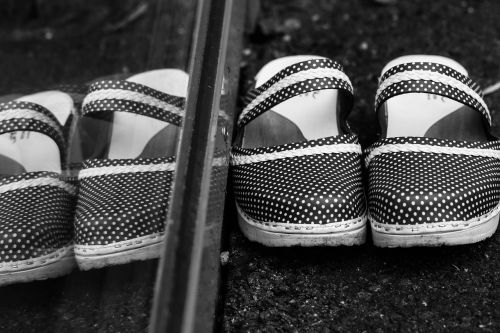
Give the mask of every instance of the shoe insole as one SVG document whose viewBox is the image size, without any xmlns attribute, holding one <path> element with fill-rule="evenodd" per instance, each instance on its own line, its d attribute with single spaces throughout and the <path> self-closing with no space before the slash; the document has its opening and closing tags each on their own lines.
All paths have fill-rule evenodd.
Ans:
<svg viewBox="0 0 500 333">
<path fill-rule="evenodd" d="M 481 114 L 477 111 L 461 103 L 446 97 L 429 93 L 408 93 L 395 96 L 386 101 L 378 110 L 378 115 L 382 125 L 384 137 L 412 136 L 419 137 L 429 137 L 456 140 L 488 141 Z M 467 71 L 458 63 L 451 59 L 439 56 L 423 55 L 413 55 L 398 58 L 388 63 L 382 71 L 382 75 L 391 68 L 400 64 L 411 62 L 430 62 L 442 64 L 452 68 L 468 77 Z"/>
<path fill-rule="evenodd" d="M 247 148 L 279 145 L 297 141 L 311 140 L 331 136 L 335 136 L 339 134 L 336 111 L 338 95 L 338 89 L 325 89 L 299 95 L 291 98 L 275 106 L 270 110 L 263 113 L 246 125 L 242 142 L 242 147 Z M 301 56 L 284 57 L 274 60 L 265 65 L 255 76 L 255 86 L 259 87 L 283 69 L 293 64 L 312 59 L 323 58 L 318 56 Z"/>
<path fill-rule="evenodd" d="M 114 112 L 113 119 L 110 143 L 108 153 L 108 158 L 112 159 L 125 158 L 135 158 L 139 157 L 148 158 L 171 156 L 175 155 L 175 151 L 177 144 L 177 138 L 179 127 L 160 120 L 145 116 L 127 112 Z M 138 83 L 168 94 L 182 97 L 186 97 L 188 81 L 188 74 L 181 70 L 175 69 L 160 69 L 139 74 L 129 77 L 127 81 Z"/>
<path fill-rule="evenodd" d="M 41 133 L 29 131 L 15 131 L 0 135 L 0 175 L 4 177 L 26 172 L 43 171 L 61 172 L 60 149 L 54 141 L 46 135 Z M 40 105 L 51 111 L 58 120 L 62 121 L 61 128 L 73 110 L 74 105 L 71 98 L 68 94 L 58 91 L 47 91 L 21 97 L 16 100 L 21 101 L 25 101 L 35 103 Z"/>
</svg>

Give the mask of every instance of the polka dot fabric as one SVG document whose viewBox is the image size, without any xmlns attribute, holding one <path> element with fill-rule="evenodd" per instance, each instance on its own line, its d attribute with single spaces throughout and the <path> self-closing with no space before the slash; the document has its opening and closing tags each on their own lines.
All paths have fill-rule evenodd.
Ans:
<svg viewBox="0 0 500 333">
<path fill-rule="evenodd" d="M 360 156 L 354 152 L 343 154 L 321 154 L 281 159 L 233 166 L 232 171 L 233 187 L 237 203 L 245 213 L 256 222 L 270 222 L 296 224 L 306 226 L 341 222 L 360 218 L 365 212 L 365 201 L 362 184 Z M 358 144 L 357 139 L 350 134 L 336 137 L 332 137 L 271 147 L 266 147 L 250 149 L 234 148 L 233 155 L 251 155 L 284 151 L 302 148 L 349 143 Z"/>
<path fill-rule="evenodd" d="M 57 118 L 48 110 L 44 107 L 38 104 L 30 102 L 22 101 L 11 101 L 9 102 L 0 104 L 0 112 L 4 111 L 13 110 L 21 110 L 26 109 L 34 111 L 48 118 L 52 121 L 57 123 Z"/>
<path fill-rule="evenodd" d="M 59 148 L 62 165 L 65 165 L 66 149 L 66 138 L 64 135 L 64 131 L 55 117 L 51 112 L 42 106 L 34 103 L 28 102 L 11 101 L 6 103 L 0 103 L 0 134 L 18 131 L 27 131 L 38 132 L 48 136 L 57 144 Z"/>
<path fill-rule="evenodd" d="M 43 171 L 36 171 L 7 176 L 0 179 L 0 285 L 58 276 L 67 273 L 74 267 L 71 259 L 73 232 L 72 219 L 74 215 L 76 189 L 61 174 Z M 35 103 L 13 101 L 6 103 L 0 104 L 0 133 L 6 133 L 18 131 L 35 131 L 46 135 L 56 142 L 60 149 L 62 165 L 64 161 L 66 143 L 62 128 L 50 111 Z"/>
<path fill-rule="evenodd" d="M 457 71 L 452 68 L 442 64 L 426 62 L 411 62 L 398 65 L 392 67 L 388 70 L 380 77 L 379 82 L 382 82 L 394 74 L 401 73 L 409 71 L 420 70 L 431 71 L 437 73 L 443 74 L 462 82 L 481 95 L 482 91 L 479 85 L 470 78 Z"/>
<path fill-rule="evenodd" d="M 489 111 L 481 96 L 482 92 L 479 85 L 464 75 L 447 66 L 439 64 L 426 62 L 416 62 L 398 65 L 391 68 L 384 73 L 379 81 L 381 86 L 387 81 L 391 83 L 388 87 L 377 93 L 375 104 L 375 109 L 377 109 L 386 101 L 392 97 L 407 93 L 430 93 L 440 95 L 452 99 L 468 106 L 480 112 L 487 121 L 488 125 L 491 125 L 491 116 Z M 445 82 L 436 81 L 444 76 Z"/>
<path fill-rule="evenodd" d="M 375 244 L 381 246 L 428 246 L 464 244 L 479 241 L 492 234 L 496 227 L 494 219 L 498 217 L 500 197 L 500 142 L 496 140 L 487 142 L 462 141 L 422 137 L 392 137 L 380 139 L 365 150 L 366 165 L 368 170 L 368 197 L 369 215 Z M 401 94 L 415 92 L 432 93 L 448 97 L 471 107 L 481 113 L 488 130 L 490 117 L 489 112 L 482 99 L 480 87 L 469 78 L 444 65 L 423 62 L 398 65 L 386 71 L 381 78 L 379 92 L 376 102 L 377 107 L 392 97 Z M 429 78 L 437 77 L 440 81 L 422 80 L 414 77 L 414 71 L 429 72 Z M 406 73 L 397 80 L 390 81 L 396 74 Z M 450 78 L 447 85 L 443 75 Z"/>
<path fill-rule="evenodd" d="M 350 95 L 354 91 L 350 82 L 343 72 L 341 65 L 329 59 L 312 59 L 291 65 L 281 71 L 261 86 L 252 90 L 247 94 L 246 101 L 247 106 L 255 101 L 260 101 L 247 112 L 244 110 L 240 116 L 238 122 L 238 126 L 242 127 L 266 111 L 283 102 L 298 95 L 324 89 L 341 89 L 347 91 Z M 268 95 L 261 102 L 258 97 L 264 96 L 267 90 L 285 80 L 295 74 L 301 73 L 305 73 L 303 78 L 298 77 L 293 84 L 285 85 L 269 96 Z M 316 77 L 307 77 L 308 70 L 319 70 L 335 70 L 344 75 L 335 77 L 327 74 Z"/>
<path fill-rule="evenodd" d="M 403 94 L 412 92 L 419 93 L 423 92 L 435 94 L 447 97 L 457 101 L 479 111 L 486 119 L 489 125 L 491 122 L 491 117 L 488 110 L 476 99 L 472 97 L 465 92 L 459 89 L 442 83 L 429 80 L 408 80 L 393 84 L 379 95 L 376 101 L 376 108 L 392 97 Z"/>
<path fill-rule="evenodd" d="M 368 166 L 369 175 L 368 200 L 370 216 L 372 221 L 389 225 L 417 225 L 433 223 L 439 224 L 444 221 L 467 221 L 485 215 L 494 210 L 500 201 L 500 160 L 496 158 L 477 156 L 469 156 L 458 154 L 441 154 L 405 151 L 377 155 L 373 158 Z M 388 138 L 376 143 L 370 150 L 393 144 L 420 145 L 440 147 L 456 147 L 478 149 L 494 149 L 500 157 L 500 142 L 479 143 L 414 137 L 407 138 Z"/>
<path fill-rule="evenodd" d="M 52 253 L 64 247 L 71 245 L 73 236 L 72 220 L 74 212 L 75 196 L 60 186 L 49 186 L 33 186 L 21 187 L 0 194 L 0 242 L 0 266 L 6 263 L 12 263 L 24 260 L 33 259 Z M 4 178 L 0 181 L 0 191 L 4 187 L 14 183 L 22 185 L 28 181 L 44 178 L 51 178 L 59 182 L 64 182 L 58 174 L 46 172 L 33 172 Z"/>
<path fill-rule="evenodd" d="M 231 174 L 234 193 L 240 217 L 240 226 L 247 237 L 263 244 L 273 246 L 353 245 L 364 242 L 364 229 L 366 218 L 366 206 L 362 183 L 361 150 L 357 137 L 351 134 L 344 134 L 339 136 L 322 138 L 273 146 L 251 148 L 233 147 Z M 353 89 L 340 64 L 325 58 L 302 61 L 284 68 L 261 86 L 250 91 L 246 98 L 246 106 L 239 118 L 240 129 L 258 116 L 284 101 L 299 95 L 323 89 L 335 89 L 344 90 L 351 98 Z M 356 236 L 346 236 L 343 232 L 355 230 Z M 332 105 L 332 112 L 335 112 L 336 105 Z"/>
<path fill-rule="evenodd" d="M 75 255 L 80 268 L 89 269 L 158 257 L 160 244 L 165 230 L 165 223 L 173 176 L 175 157 L 153 158 L 139 158 L 132 159 L 92 159 L 84 161 L 79 177 L 79 193 L 75 218 Z M 177 96 L 172 96 L 143 85 L 126 81 L 102 81 L 91 85 L 89 92 L 83 103 L 83 116 L 92 116 L 101 112 L 131 112 L 177 125 L 181 123 L 185 99 Z M 121 246 L 125 244 L 135 244 L 124 253 Z"/>
<path fill-rule="evenodd" d="M 83 102 L 82 113 L 86 115 L 104 111 L 105 112 L 111 110 L 119 112 L 130 112 L 146 116 L 174 124 L 178 126 L 182 123 L 182 116 L 168 109 L 169 105 L 174 110 L 182 111 L 186 100 L 182 97 L 170 95 L 137 83 L 126 81 L 100 81 L 90 85 L 89 91 Z M 95 99 L 89 99 L 94 95 L 100 96 Z M 131 96 L 139 96 L 132 100 Z"/>
<path fill-rule="evenodd" d="M 171 171 L 158 171 L 156 172 L 137 172 L 110 174 L 93 177 L 87 177 L 80 180 L 80 187 L 75 222 L 75 240 L 76 246 L 85 245 L 105 245 L 134 239 L 139 237 L 163 233 L 165 229 L 165 220 L 173 175 Z M 159 158 L 155 159 L 119 159 L 115 160 L 103 159 L 88 160 L 84 162 L 82 170 L 88 170 L 93 168 L 142 165 L 154 165 L 164 163 L 173 163 L 174 158 Z"/>
<path fill-rule="evenodd" d="M 339 70 L 343 72 L 343 66 L 337 62 L 326 58 L 320 59 L 313 59 L 301 62 L 287 67 L 279 72 L 270 79 L 260 86 L 250 90 L 246 95 L 244 99 L 245 104 L 249 104 L 252 100 L 270 87 L 284 78 L 293 74 L 311 69 L 330 68 Z"/>
</svg>

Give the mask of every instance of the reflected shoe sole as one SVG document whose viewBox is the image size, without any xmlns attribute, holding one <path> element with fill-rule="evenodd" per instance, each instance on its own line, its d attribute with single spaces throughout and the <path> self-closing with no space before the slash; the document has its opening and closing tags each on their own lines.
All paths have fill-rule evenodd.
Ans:
<svg viewBox="0 0 500 333">
<path fill-rule="evenodd" d="M 332 223 L 327 225 L 295 224 L 264 222 L 259 222 L 254 220 L 243 212 L 240 207 L 236 203 L 237 209 L 239 226 L 245 236 L 250 240 L 271 247 L 287 247 L 300 246 L 304 247 L 323 246 L 348 246 L 365 244 L 366 239 L 366 217 L 362 217 L 354 220 L 342 222 Z"/>
<path fill-rule="evenodd" d="M 125 264 L 135 261 L 140 261 L 157 258 L 161 255 L 162 244 L 165 238 L 165 234 L 158 234 L 156 235 L 150 235 L 130 240 L 103 245 L 75 245 L 75 256 L 78 267 L 82 270 L 87 270 L 105 267 L 105 266 Z"/>
<path fill-rule="evenodd" d="M 60 277 L 68 274 L 75 268 L 76 264 L 73 252 L 73 246 L 71 245 L 57 250 L 49 254 L 35 258 L 16 262 L 9 262 L 0 264 L 0 286 L 3 286 L 15 283 L 21 283 Z"/>
<path fill-rule="evenodd" d="M 372 238 L 375 246 L 392 248 L 397 247 L 432 247 L 471 244 L 479 242 L 492 236 L 495 232 L 498 226 L 500 214 L 496 211 L 494 215 L 488 214 L 481 218 L 468 221 L 447 222 L 445 226 L 432 225 L 428 226 L 405 226 L 408 230 L 401 229 L 396 232 L 397 228 L 393 225 L 385 225 L 371 221 L 372 231 Z M 452 230 L 454 228 L 459 230 Z"/>
</svg>

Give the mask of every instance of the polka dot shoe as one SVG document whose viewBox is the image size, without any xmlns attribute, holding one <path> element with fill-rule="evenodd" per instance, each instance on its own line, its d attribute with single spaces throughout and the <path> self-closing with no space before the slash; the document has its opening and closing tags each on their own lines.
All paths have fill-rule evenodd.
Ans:
<svg viewBox="0 0 500 333">
<path fill-rule="evenodd" d="M 489 134 L 491 119 L 489 111 L 482 98 L 480 88 L 468 76 L 464 68 L 452 60 L 436 56 L 407 56 L 395 60 L 387 65 L 382 74 L 376 98 L 376 108 L 382 121 L 383 137 L 366 150 L 366 162 L 369 178 L 368 194 L 369 216 L 374 244 L 383 247 L 433 246 L 466 244 L 480 241 L 494 234 L 498 224 L 500 193 L 500 143 Z"/>
<path fill-rule="evenodd" d="M 160 70 L 140 74 L 125 81 L 100 81 L 92 84 L 82 106 L 83 117 L 112 116 L 111 140 L 105 157 L 86 159 L 79 174 L 79 193 L 75 221 L 75 255 L 79 267 L 84 270 L 159 257 L 162 242 L 165 236 L 165 221 L 176 158 L 164 154 L 174 151 L 176 140 L 165 135 L 168 131 L 177 130 L 182 118 L 185 97 L 166 94 L 172 81 L 177 85 L 184 82 L 178 91 L 184 95 L 188 77 L 184 72 L 175 74 L 172 70 Z M 165 150 L 166 144 L 171 148 Z M 182 76 L 176 79 L 176 75 Z"/>
<path fill-rule="evenodd" d="M 345 119 L 352 106 L 352 85 L 339 64 L 326 58 L 311 56 L 295 56 L 278 59 L 264 66 L 256 77 L 255 88 L 248 93 L 245 107 L 238 119 L 238 142 L 232 150 L 232 181 L 240 228 L 248 239 L 269 246 L 329 246 L 362 244 L 365 240 L 366 224 L 365 200 L 362 183 L 361 164 L 361 149 L 356 136 L 349 132 Z"/>
<path fill-rule="evenodd" d="M 44 279 L 56 277 L 69 273 L 75 266 L 72 241 L 73 235 L 72 219 L 74 212 L 76 188 L 68 182 L 62 171 L 66 166 L 66 140 L 63 128 L 53 113 L 54 107 L 53 102 L 59 98 L 53 95 L 54 99 L 45 99 L 45 94 L 23 98 L 32 101 L 16 100 L 0 104 L 0 157 L 2 162 L 0 166 L 0 285 Z"/>
</svg>

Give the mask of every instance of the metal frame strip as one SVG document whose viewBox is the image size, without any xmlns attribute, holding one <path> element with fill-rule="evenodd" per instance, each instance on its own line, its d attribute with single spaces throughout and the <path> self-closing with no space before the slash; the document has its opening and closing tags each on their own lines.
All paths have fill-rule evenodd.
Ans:
<svg viewBox="0 0 500 333">
<path fill-rule="evenodd" d="M 222 87 L 225 58 L 233 0 L 200 0 L 198 4 L 197 21 L 194 38 L 194 46 L 191 58 L 189 87 L 185 117 L 179 144 L 174 186 L 167 221 L 167 237 L 162 257 L 159 266 L 149 330 L 151 332 L 194 332 L 197 325 L 198 315 L 197 310 L 204 308 L 197 303 L 209 301 L 200 298 L 198 292 L 199 281 L 201 272 L 208 201 L 218 113 L 220 109 L 220 94 Z"/>
</svg>

